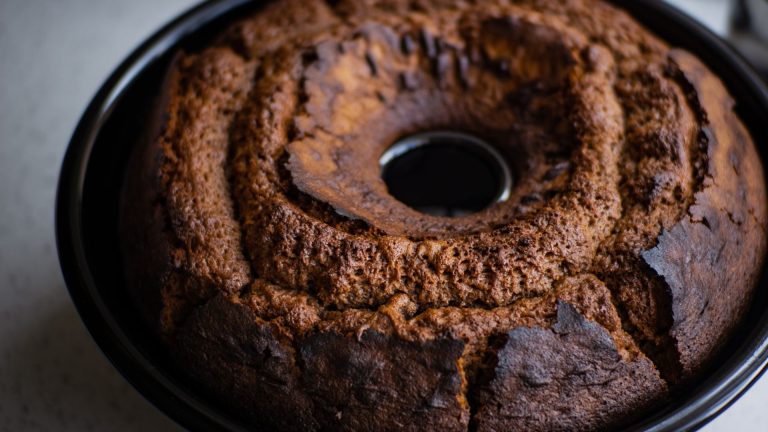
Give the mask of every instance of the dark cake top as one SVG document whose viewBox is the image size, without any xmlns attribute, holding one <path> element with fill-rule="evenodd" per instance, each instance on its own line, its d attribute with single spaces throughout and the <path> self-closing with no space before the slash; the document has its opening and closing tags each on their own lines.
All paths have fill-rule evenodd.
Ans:
<svg viewBox="0 0 768 432">
<path fill-rule="evenodd" d="M 665 45 L 623 12 L 601 1 L 374 1 L 282 1 L 233 25 L 207 49 L 178 57 L 167 84 L 167 119 L 160 145 L 158 196 L 152 201 L 162 204 L 174 270 L 163 280 L 161 327 L 170 336 L 196 306 L 222 295 L 291 341 L 314 335 L 355 335 L 378 347 L 367 329 L 413 343 L 449 338 L 460 341 L 461 406 L 468 406 L 463 390 L 482 379 L 488 352 L 505 353 L 509 368 L 526 360 L 514 344 L 539 344 L 558 362 L 522 378 L 526 388 L 547 385 L 560 370 L 584 367 L 630 382 L 631 371 L 615 367 L 616 361 L 642 365 L 644 391 L 654 394 L 696 371 L 725 338 L 745 308 L 765 250 L 765 194 L 762 170 L 750 137 L 732 111 L 733 102 L 719 81 L 692 55 Z M 445 217 L 421 213 L 389 195 L 378 159 L 397 139 L 432 130 L 452 130 L 480 137 L 496 149 L 514 170 L 515 181 L 509 197 L 469 216 Z M 497 377 L 485 392 L 522 392 L 515 383 Z M 583 348 L 600 355 L 596 361 L 567 356 Z M 542 402 L 561 390 L 552 388 L 529 396 Z M 493 416 L 516 417 L 513 409 Z"/>
</svg>

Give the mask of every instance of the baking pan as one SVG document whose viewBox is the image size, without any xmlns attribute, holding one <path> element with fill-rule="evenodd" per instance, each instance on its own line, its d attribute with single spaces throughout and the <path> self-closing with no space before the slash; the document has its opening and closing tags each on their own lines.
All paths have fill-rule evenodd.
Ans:
<svg viewBox="0 0 768 432">
<path fill-rule="evenodd" d="M 259 7 L 259 3 L 245 0 L 221 0 L 202 4 L 190 10 L 161 29 L 135 50 L 113 73 L 90 102 L 73 135 L 64 159 L 59 181 L 56 208 L 56 228 L 59 259 L 70 294 L 84 322 L 99 346 L 119 371 L 149 400 L 184 427 L 193 430 L 246 430 L 247 426 L 184 377 L 170 364 L 155 336 L 142 326 L 124 289 L 117 231 L 118 209 L 124 171 L 130 151 L 140 138 L 147 115 L 173 53 L 180 49 L 197 50 L 233 19 Z M 626 425 L 625 430 L 671 431 L 697 429 L 726 409 L 757 380 L 768 364 L 768 281 L 764 274 L 759 284 L 758 293 L 746 320 L 701 379 L 674 394 L 671 401 L 634 424 Z M 723 80 L 737 102 L 736 109 L 754 138 L 764 165 L 768 167 L 768 91 L 758 77 L 729 46 L 705 28 L 671 6 L 652 0 L 614 1 L 654 32 L 671 43 L 695 53 Z"/>
</svg>

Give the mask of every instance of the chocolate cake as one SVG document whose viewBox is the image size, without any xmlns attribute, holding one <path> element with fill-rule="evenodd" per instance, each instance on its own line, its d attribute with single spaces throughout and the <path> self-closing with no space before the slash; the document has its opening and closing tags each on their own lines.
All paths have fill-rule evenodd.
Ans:
<svg viewBox="0 0 768 432">
<path fill-rule="evenodd" d="M 121 225 L 127 286 L 143 318 L 160 337 L 178 368 L 230 411 L 264 430 L 590 430 L 618 426 L 648 411 L 703 371 L 739 323 L 750 301 L 766 250 L 766 193 L 762 167 L 750 136 L 733 111 L 734 102 L 718 78 L 697 58 L 658 39 L 620 9 L 600 1 L 289 0 L 270 3 L 231 25 L 203 50 L 179 53 L 170 67 L 142 142 L 134 153 L 126 176 Z M 452 130 L 483 139 L 508 162 L 515 180 L 508 197 L 474 213 L 453 218 L 425 213 L 393 198 L 381 176 L 380 156 L 401 138 L 434 130 Z"/>
</svg>

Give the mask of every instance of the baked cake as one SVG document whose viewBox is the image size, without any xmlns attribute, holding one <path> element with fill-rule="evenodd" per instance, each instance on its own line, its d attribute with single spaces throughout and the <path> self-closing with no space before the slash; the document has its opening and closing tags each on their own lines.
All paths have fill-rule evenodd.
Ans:
<svg viewBox="0 0 768 432">
<path fill-rule="evenodd" d="M 621 425 L 663 402 L 670 391 L 695 378 L 729 337 L 749 304 L 766 249 L 766 193 L 762 168 L 750 135 L 733 112 L 734 102 L 719 79 L 694 55 L 667 45 L 619 9 L 600 1 L 288 0 L 268 4 L 231 25 L 203 50 L 179 53 L 171 64 L 143 144 L 137 147 L 127 172 L 121 223 L 127 285 L 144 320 L 159 334 L 178 368 L 231 411 L 264 430 L 589 430 Z M 379 158 L 398 138 L 444 128 L 480 137 L 500 152 L 514 170 L 515 183 L 508 198 L 478 212 L 459 217 L 436 216 L 417 211 L 392 197 L 381 177 Z"/>
</svg>

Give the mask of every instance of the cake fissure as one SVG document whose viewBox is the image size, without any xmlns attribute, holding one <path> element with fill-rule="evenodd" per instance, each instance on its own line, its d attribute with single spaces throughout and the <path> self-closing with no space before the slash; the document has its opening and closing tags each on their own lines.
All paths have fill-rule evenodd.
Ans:
<svg viewBox="0 0 768 432">
<path fill-rule="evenodd" d="M 235 23 L 199 52 L 180 52 L 171 63 L 145 134 L 129 162 L 122 203 L 121 232 L 127 286 L 143 319 L 164 342 L 174 363 L 228 409 L 258 428 L 284 430 L 592 430 L 618 426 L 648 412 L 673 390 L 698 377 L 735 329 L 747 309 L 766 252 L 766 196 L 761 161 L 721 82 L 695 57 L 656 38 L 624 12 L 601 1 L 520 0 L 322 1 L 283 0 L 269 3 Z M 379 157 L 398 139 L 429 130 L 455 130 L 481 137 L 501 153 L 516 175 L 509 198 L 470 215 L 452 218 L 423 214 L 392 198 L 380 176 Z"/>
</svg>

